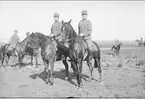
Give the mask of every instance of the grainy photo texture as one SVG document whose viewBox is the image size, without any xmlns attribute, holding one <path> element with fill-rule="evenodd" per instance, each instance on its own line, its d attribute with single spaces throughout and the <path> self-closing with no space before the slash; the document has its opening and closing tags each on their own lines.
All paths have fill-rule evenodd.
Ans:
<svg viewBox="0 0 145 99">
<path fill-rule="evenodd" d="M 145 1 L 0 1 L 0 98 L 21 98 L 19 99 L 28 98 L 60 98 L 64 99 L 73 98 L 83 99 L 84 98 L 124 98 L 145 98 Z"/>
</svg>

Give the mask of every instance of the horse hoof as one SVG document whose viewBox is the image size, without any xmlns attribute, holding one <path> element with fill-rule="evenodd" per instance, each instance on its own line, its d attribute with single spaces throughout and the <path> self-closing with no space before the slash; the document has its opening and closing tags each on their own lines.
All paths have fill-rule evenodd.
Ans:
<svg viewBox="0 0 145 99">
<path fill-rule="evenodd" d="M 52 84 L 54 83 L 50 83 L 50 86 L 54 85 Z"/>
<path fill-rule="evenodd" d="M 80 91 L 84 90 L 83 89 L 79 87 L 78 90 Z"/>
<path fill-rule="evenodd" d="M 104 85 L 104 84 L 101 80 L 99 83 L 103 85 Z"/>
<path fill-rule="evenodd" d="M 65 77 L 65 80 L 69 80 L 69 78 L 67 77 Z"/>
<path fill-rule="evenodd" d="M 83 83 L 79 84 L 82 86 L 83 86 Z"/>
<path fill-rule="evenodd" d="M 86 81 L 91 82 L 92 78 L 90 78 Z"/>
</svg>

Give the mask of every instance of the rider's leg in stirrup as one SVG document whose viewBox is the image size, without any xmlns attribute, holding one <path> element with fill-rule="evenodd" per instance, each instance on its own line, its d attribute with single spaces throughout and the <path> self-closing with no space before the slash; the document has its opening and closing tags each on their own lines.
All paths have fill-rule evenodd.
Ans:
<svg viewBox="0 0 145 99">
<path fill-rule="evenodd" d="M 88 47 L 88 51 L 89 57 L 90 59 L 92 57 L 91 53 L 92 49 L 92 42 L 89 38 L 89 40 L 86 40 Z"/>
</svg>

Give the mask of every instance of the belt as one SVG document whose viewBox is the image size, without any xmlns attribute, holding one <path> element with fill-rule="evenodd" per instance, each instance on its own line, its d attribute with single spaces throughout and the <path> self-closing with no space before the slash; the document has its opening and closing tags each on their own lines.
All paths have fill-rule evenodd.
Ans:
<svg viewBox="0 0 145 99">
<path fill-rule="evenodd" d="M 87 37 L 91 35 L 92 34 L 89 34 L 85 36 L 83 37 Z"/>
</svg>

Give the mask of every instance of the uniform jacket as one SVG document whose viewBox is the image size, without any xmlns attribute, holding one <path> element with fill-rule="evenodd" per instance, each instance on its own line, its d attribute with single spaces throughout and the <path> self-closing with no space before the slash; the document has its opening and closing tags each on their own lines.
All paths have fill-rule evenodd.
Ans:
<svg viewBox="0 0 145 99">
<path fill-rule="evenodd" d="M 62 23 L 58 21 L 57 21 L 53 23 L 51 27 L 51 33 L 55 36 L 59 35 L 61 33 Z"/>
<path fill-rule="evenodd" d="M 85 34 L 83 35 L 86 36 L 91 35 L 92 31 L 92 25 L 90 21 L 86 19 L 85 20 L 81 20 L 79 23 L 78 30 L 79 30 L 79 34 L 81 33 Z"/>
<path fill-rule="evenodd" d="M 20 41 L 19 37 L 16 33 L 12 35 L 10 39 L 9 43 L 15 46 L 17 43 L 17 42 L 21 42 Z"/>
</svg>

